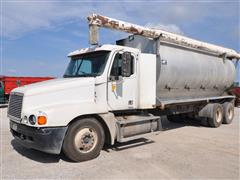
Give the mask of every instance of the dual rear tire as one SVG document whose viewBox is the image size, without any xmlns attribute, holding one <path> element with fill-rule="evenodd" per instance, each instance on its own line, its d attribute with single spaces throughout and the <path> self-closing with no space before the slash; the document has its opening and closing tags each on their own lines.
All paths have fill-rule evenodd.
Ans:
<svg viewBox="0 0 240 180">
<path fill-rule="evenodd" d="M 224 115 L 223 114 L 223 108 L 221 104 L 215 103 L 214 105 L 213 103 L 211 110 L 212 112 L 210 117 L 208 117 L 208 123 L 210 127 L 218 127 L 222 124 Z"/>
<path fill-rule="evenodd" d="M 201 122 L 205 122 L 202 124 L 205 125 L 216 128 L 220 126 L 222 124 L 230 124 L 232 121 L 234 117 L 234 108 L 233 104 L 229 102 L 226 102 L 222 104 L 217 103 L 211 104 L 210 103 L 207 110 L 209 115 L 208 116 L 207 118 L 203 118 L 203 121 Z"/>
<path fill-rule="evenodd" d="M 229 124 L 233 121 L 234 115 L 234 107 L 233 103 L 226 102 L 222 105 L 223 107 L 223 116 L 224 114 L 223 120 L 223 124 Z"/>
<path fill-rule="evenodd" d="M 202 116 L 201 121 L 202 125 L 212 127 L 218 127 L 222 124 L 230 124 L 232 121 L 234 117 L 234 107 L 233 103 L 227 102 L 226 102 L 222 104 L 216 103 L 208 104 L 201 110 Z M 167 117 L 170 122 L 181 122 L 184 120 L 182 119 L 187 119 L 187 114 L 178 114 L 176 115 L 168 115 Z"/>
</svg>

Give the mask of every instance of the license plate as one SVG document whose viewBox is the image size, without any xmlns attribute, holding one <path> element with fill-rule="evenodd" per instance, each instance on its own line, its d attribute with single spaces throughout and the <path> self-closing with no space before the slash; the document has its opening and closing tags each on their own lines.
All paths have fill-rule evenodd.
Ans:
<svg viewBox="0 0 240 180">
<path fill-rule="evenodd" d="M 16 123 L 12 123 L 12 129 L 16 131 L 17 131 L 17 124 Z"/>
</svg>

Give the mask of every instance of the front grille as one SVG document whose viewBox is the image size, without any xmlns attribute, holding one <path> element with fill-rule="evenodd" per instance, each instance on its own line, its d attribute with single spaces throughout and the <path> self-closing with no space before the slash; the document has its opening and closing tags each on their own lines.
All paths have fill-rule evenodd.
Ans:
<svg viewBox="0 0 240 180">
<path fill-rule="evenodd" d="M 8 112 L 8 116 L 9 115 L 16 118 L 20 119 L 21 118 L 22 104 L 23 100 L 23 96 L 21 95 L 11 94 L 10 97 Z"/>
</svg>

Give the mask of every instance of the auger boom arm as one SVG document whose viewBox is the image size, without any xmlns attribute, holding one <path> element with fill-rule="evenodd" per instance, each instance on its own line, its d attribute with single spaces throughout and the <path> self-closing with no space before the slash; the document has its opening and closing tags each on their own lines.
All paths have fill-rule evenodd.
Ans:
<svg viewBox="0 0 240 180">
<path fill-rule="evenodd" d="M 240 54 L 238 53 L 234 50 L 227 48 L 196 40 L 180 35 L 179 35 L 158 29 L 154 29 L 148 28 L 134 24 L 114 19 L 105 16 L 94 14 L 93 14 L 87 17 L 89 23 L 90 33 L 90 44 L 98 44 L 98 34 L 97 36 L 98 27 L 103 27 L 115 30 L 117 30 L 125 32 L 132 34 L 139 35 L 149 38 L 160 38 L 160 41 L 164 41 L 195 49 L 199 50 L 206 51 L 225 57 L 229 59 L 240 59 Z"/>
</svg>

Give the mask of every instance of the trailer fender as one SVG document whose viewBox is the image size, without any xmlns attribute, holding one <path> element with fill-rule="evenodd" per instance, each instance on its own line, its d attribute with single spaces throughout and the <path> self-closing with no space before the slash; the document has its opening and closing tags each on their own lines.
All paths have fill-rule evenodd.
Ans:
<svg viewBox="0 0 240 180">
<path fill-rule="evenodd" d="M 199 117 L 208 117 L 208 118 L 212 117 L 213 109 L 214 104 L 212 103 L 210 103 L 208 104 L 201 109 L 198 114 Z"/>
</svg>

